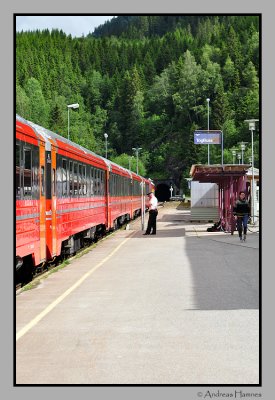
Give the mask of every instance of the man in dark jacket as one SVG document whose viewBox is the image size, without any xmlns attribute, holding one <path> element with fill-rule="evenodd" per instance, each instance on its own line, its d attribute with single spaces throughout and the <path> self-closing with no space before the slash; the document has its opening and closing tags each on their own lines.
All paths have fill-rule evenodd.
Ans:
<svg viewBox="0 0 275 400">
<path fill-rule="evenodd" d="M 248 201 L 246 200 L 246 196 L 244 191 L 239 192 L 239 199 L 237 200 L 233 209 L 234 214 L 237 218 L 237 228 L 239 233 L 239 237 L 241 241 L 245 241 L 246 240 L 247 228 L 247 224 L 250 213 L 250 207 Z M 243 231 L 244 235 L 242 237 L 242 233 Z"/>
</svg>

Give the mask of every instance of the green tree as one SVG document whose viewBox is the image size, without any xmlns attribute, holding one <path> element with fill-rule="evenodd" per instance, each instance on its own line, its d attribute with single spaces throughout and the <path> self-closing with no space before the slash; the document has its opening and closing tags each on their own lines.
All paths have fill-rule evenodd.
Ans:
<svg viewBox="0 0 275 400">
<path fill-rule="evenodd" d="M 23 117 L 27 119 L 29 119 L 31 118 L 30 107 L 30 101 L 23 88 L 18 84 L 16 86 L 16 113 Z"/>
<path fill-rule="evenodd" d="M 30 78 L 27 82 L 25 88 L 26 93 L 29 99 L 30 111 L 30 118 L 32 121 L 45 127 L 48 127 L 49 107 L 45 100 L 42 92 L 40 83 L 34 78 Z"/>
</svg>

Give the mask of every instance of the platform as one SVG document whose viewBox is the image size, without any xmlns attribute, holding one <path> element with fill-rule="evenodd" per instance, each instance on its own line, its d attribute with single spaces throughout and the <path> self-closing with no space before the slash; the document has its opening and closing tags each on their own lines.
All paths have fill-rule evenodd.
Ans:
<svg viewBox="0 0 275 400">
<path fill-rule="evenodd" d="M 259 234 L 248 234 L 247 243 L 241 243 L 236 235 L 206 232 L 206 228 L 212 224 L 191 223 L 189 210 L 178 209 L 173 205 L 166 204 L 159 212 L 157 236 L 143 236 L 139 220 L 130 224 L 129 229 L 118 231 L 99 243 L 88 253 L 79 258 L 75 258 L 69 265 L 44 279 L 32 290 L 22 292 L 16 296 L 16 384 L 212 384 L 259 384 Z"/>
</svg>

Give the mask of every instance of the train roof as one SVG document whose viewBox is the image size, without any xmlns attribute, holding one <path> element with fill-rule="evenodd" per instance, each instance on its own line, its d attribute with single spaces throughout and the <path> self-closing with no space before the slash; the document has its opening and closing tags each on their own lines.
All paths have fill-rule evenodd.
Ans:
<svg viewBox="0 0 275 400">
<path fill-rule="evenodd" d="M 52 131 L 32 122 L 25 119 L 17 114 L 16 115 L 16 119 L 25 124 L 29 126 L 44 139 L 48 144 L 50 139 L 54 141 L 57 146 L 57 140 L 71 147 L 78 149 L 82 153 L 89 155 L 101 160 L 111 172 L 115 172 L 120 173 L 131 178 L 134 178 L 138 180 L 147 179 L 109 160 L 97 154 L 92 151 L 87 149 L 80 145 L 75 143 L 64 137 Z"/>
<path fill-rule="evenodd" d="M 45 141 L 44 137 L 39 134 L 26 120 L 18 115 L 16 117 L 16 130 L 19 132 L 23 133 L 33 139 L 30 140 L 35 140 L 35 143 L 38 144 L 38 141 Z"/>
</svg>

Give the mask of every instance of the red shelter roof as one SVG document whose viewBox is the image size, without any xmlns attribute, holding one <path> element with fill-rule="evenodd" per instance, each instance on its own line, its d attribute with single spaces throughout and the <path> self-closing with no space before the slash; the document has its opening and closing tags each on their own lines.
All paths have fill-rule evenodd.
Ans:
<svg viewBox="0 0 275 400">
<path fill-rule="evenodd" d="M 242 164 L 238 165 L 234 164 L 227 164 L 222 166 L 221 164 L 207 165 L 195 164 L 191 166 L 190 175 L 194 181 L 217 183 L 218 184 L 223 182 L 229 178 L 227 177 L 232 177 L 236 178 L 237 177 L 243 176 L 248 172 L 246 171 L 250 168 L 250 164 Z"/>
<path fill-rule="evenodd" d="M 191 166 L 190 175 L 193 181 L 197 181 L 203 183 L 216 183 L 219 187 L 219 212 L 221 220 L 223 221 L 227 230 L 233 234 L 235 229 L 235 222 L 233 212 L 233 208 L 236 201 L 241 190 L 246 191 L 246 184 L 247 172 L 250 167 L 250 164 L 229 164 L 223 165 L 219 164 L 209 165 L 196 164 Z"/>
</svg>

